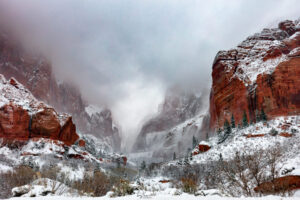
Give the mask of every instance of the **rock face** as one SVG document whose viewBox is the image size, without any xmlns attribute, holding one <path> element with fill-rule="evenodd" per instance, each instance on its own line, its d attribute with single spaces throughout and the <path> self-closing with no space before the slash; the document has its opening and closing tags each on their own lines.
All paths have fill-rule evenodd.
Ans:
<svg viewBox="0 0 300 200">
<path fill-rule="evenodd" d="M 210 127 L 212 130 L 223 126 L 225 119 L 230 120 L 232 114 L 237 124 L 242 121 L 244 111 L 246 112 L 248 121 L 256 122 L 256 114 L 263 109 L 269 119 L 278 116 L 296 115 L 300 113 L 300 25 L 299 21 L 287 21 L 279 23 L 278 28 L 265 29 L 261 32 L 249 37 L 235 48 L 227 51 L 220 51 L 216 56 L 213 65 L 212 78 L 213 82 L 210 97 Z"/>
<path fill-rule="evenodd" d="M 300 189 L 300 176 L 294 176 L 290 175 L 292 176 L 286 176 L 278 178 L 275 178 L 273 182 L 265 182 L 258 186 L 254 188 L 255 192 L 257 192 L 265 194 L 272 194 L 280 192 L 286 192 L 288 191 Z"/>
<path fill-rule="evenodd" d="M 160 108 L 159 114 L 148 121 L 143 125 L 133 148 L 133 151 L 139 151 L 152 152 L 152 157 L 166 159 L 172 159 L 174 151 L 179 156 L 186 153 L 188 148 L 191 146 L 193 136 L 197 137 L 201 137 L 201 130 L 205 115 L 201 113 L 202 107 L 203 95 L 196 96 L 195 94 L 189 92 L 183 91 L 178 88 L 171 88 L 167 93 L 164 101 Z"/>
<path fill-rule="evenodd" d="M 121 142 L 118 128 L 113 125 L 113 121 L 111 111 L 107 109 L 102 109 L 97 115 L 91 116 L 86 112 L 86 107 L 90 107 L 83 99 L 79 90 L 71 84 L 67 83 L 58 83 L 53 75 L 51 63 L 41 56 L 35 56 L 31 54 L 27 54 L 20 43 L 0 31 L 0 73 L 4 75 L 7 79 L 13 77 L 21 83 L 38 99 L 54 107 L 57 111 L 69 113 L 73 118 L 74 122 L 80 132 L 91 134 L 99 138 L 105 138 L 112 141 L 110 142 L 114 149 L 119 150 Z M 57 120 L 54 124 L 49 125 L 57 135 L 59 131 Z M 38 129 L 39 124 L 34 121 L 34 127 Z M 47 134 L 48 130 L 41 130 Z M 49 111 L 47 117 L 51 118 Z M 43 116 L 43 113 L 38 114 Z M 41 123 L 48 123 L 46 122 L 38 122 Z"/>
<path fill-rule="evenodd" d="M 7 138 L 12 139 L 17 138 L 23 140 L 25 140 L 29 138 L 29 131 L 28 126 L 30 121 L 30 117 L 27 111 L 25 110 L 20 106 L 15 105 L 12 103 L 10 103 L 5 105 L 0 108 L 0 137 L 3 138 Z"/>
<path fill-rule="evenodd" d="M 54 109 L 39 101 L 22 85 L 14 79 L 6 81 L 3 75 L 0 74 L 0 138 L 5 140 L 24 141 L 28 140 L 31 138 L 46 138 L 63 141 L 67 145 L 72 145 L 77 141 L 79 137 L 76 133 L 76 128 L 72 121 L 71 117 L 65 114 L 58 114 Z"/>
</svg>

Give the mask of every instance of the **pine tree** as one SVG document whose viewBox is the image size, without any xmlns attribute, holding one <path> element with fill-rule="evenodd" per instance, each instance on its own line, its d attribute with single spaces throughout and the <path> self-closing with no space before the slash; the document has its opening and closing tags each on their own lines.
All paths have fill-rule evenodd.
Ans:
<svg viewBox="0 0 300 200">
<path fill-rule="evenodd" d="M 143 170 L 147 169 L 146 168 L 146 162 L 144 161 L 142 161 L 140 169 Z"/>
<path fill-rule="evenodd" d="M 176 153 L 174 151 L 173 156 L 173 160 L 176 160 Z"/>
<path fill-rule="evenodd" d="M 232 130 L 231 129 L 230 125 L 227 119 L 226 119 L 224 123 L 224 135 L 226 138 L 230 135 Z"/>
<path fill-rule="evenodd" d="M 256 112 L 256 123 L 260 122 L 261 120 L 261 118 L 258 110 L 256 110 L 255 114 Z"/>
<path fill-rule="evenodd" d="M 233 115 L 232 113 L 231 120 L 231 127 L 233 130 L 236 126 L 235 125 L 235 120 Z"/>
<path fill-rule="evenodd" d="M 243 127 L 244 128 L 249 126 L 247 115 L 245 111 L 244 110 L 243 119 L 243 125 L 242 123 Z"/>
<path fill-rule="evenodd" d="M 184 165 L 189 165 L 189 159 L 187 155 L 184 160 Z"/>
<path fill-rule="evenodd" d="M 220 136 L 222 132 L 223 131 L 219 128 L 218 127 L 217 135 Z"/>
<path fill-rule="evenodd" d="M 198 142 L 198 141 L 194 135 L 192 140 L 193 142 L 192 149 L 193 149 L 197 146 Z"/>
<path fill-rule="evenodd" d="M 267 117 L 265 113 L 263 107 L 261 110 L 260 119 L 264 122 L 266 122 L 267 121 Z"/>
</svg>

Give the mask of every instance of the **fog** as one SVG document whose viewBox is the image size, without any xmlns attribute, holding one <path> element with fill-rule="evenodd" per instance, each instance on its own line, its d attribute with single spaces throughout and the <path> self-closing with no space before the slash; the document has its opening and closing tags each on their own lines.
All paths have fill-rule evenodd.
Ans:
<svg viewBox="0 0 300 200">
<path fill-rule="evenodd" d="M 66 0 L 0 0 L 0 21 L 13 29 L 15 34 L 21 39 L 26 47 L 43 54 L 52 62 L 57 80 L 71 81 L 79 87 L 85 99 L 91 103 L 111 108 L 116 121 L 122 128 L 124 144 L 130 143 L 137 134 L 143 120 L 156 113 L 158 106 L 163 100 L 166 89 L 173 85 L 178 84 L 185 88 L 199 91 L 210 88 L 211 65 L 215 55 L 219 50 L 232 48 L 248 36 L 266 27 L 276 26 L 279 21 L 286 19 L 298 19 L 300 11 L 300 2 L 296 0 L 250 0 L 246 1 L 240 0 L 214 0 L 210 1 L 192 0 Z"/>
</svg>

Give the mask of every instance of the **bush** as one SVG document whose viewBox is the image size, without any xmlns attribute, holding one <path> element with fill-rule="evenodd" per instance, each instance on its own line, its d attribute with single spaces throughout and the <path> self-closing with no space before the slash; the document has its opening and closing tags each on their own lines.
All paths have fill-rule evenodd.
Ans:
<svg viewBox="0 0 300 200">
<path fill-rule="evenodd" d="M 74 181 L 72 184 L 72 187 L 76 189 L 83 194 L 87 194 L 95 197 L 104 196 L 111 188 L 111 184 L 109 178 L 103 173 L 99 171 L 95 171 L 92 175 L 88 173 L 85 173 L 84 178 L 81 180 Z"/>
<path fill-rule="evenodd" d="M 278 135 L 278 131 L 274 128 L 272 128 L 269 133 L 271 136 L 275 136 Z"/>
<path fill-rule="evenodd" d="M 36 177 L 36 174 L 31 167 L 21 165 L 14 169 L 14 171 L 10 171 L 5 173 L 0 174 L 0 198 L 8 198 L 12 196 L 11 190 L 13 189 L 11 188 L 17 187 L 28 184 L 33 181 Z"/>
<path fill-rule="evenodd" d="M 189 193 L 191 194 L 195 194 L 195 193 L 197 190 L 197 185 L 196 181 L 192 180 L 194 179 L 188 178 L 182 178 L 181 181 L 181 185 L 183 192 Z"/>
<path fill-rule="evenodd" d="M 112 192 L 113 190 L 113 195 L 114 197 L 118 196 L 122 196 L 129 195 L 133 194 L 134 190 L 133 187 L 130 186 L 129 181 L 125 180 L 122 180 L 122 179 L 113 187 Z"/>
</svg>

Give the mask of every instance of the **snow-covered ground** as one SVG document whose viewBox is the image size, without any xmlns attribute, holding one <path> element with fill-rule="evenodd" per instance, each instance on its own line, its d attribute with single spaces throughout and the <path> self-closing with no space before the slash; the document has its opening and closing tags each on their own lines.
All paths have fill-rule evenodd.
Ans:
<svg viewBox="0 0 300 200">
<path fill-rule="evenodd" d="M 249 200 L 285 200 L 283 199 L 290 200 L 299 200 L 300 198 L 300 192 L 298 192 L 298 193 L 293 196 L 295 197 L 285 197 L 275 196 L 255 197 L 251 198 L 241 197 L 237 198 L 229 197 L 207 196 L 196 196 L 187 194 L 183 194 L 179 196 L 174 195 L 162 194 L 157 195 L 153 197 L 149 197 L 143 198 L 140 197 L 135 195 L 120 197 L 111 198 L 107 196 L 101 197 L 71 197 L 53 196 L 49 196 L 40 198 L 40 199 L 49 200 L 58 200 L 56 199 L 63 200 L 104 200 L 108 199 L 119 200 L 129 200 L 144 199 L 165 200 L 173 199 L 176 200 L 197 200 L 201 199 L 206 200 L 234 200 L 239 199 L 244 200 L 242 199 Z M 18 197 L 14 198 L 11 198 L 11 200 L 31 200 L 34 198 L 30 197 Z"/>
<path fill-rule="evenodd" d="M 202 163 L 206 163 L 209 161 L 218 161 L 221 153 L 224 160 L 229 160 L 233 158 L 236 152 L 243 152 L 252 153 L 264 149 L 268 149 L 272 147 L 284 147 L 282 156 L 279 168 L 285 169 L 296 168 L 289 175 L 300 175 L 300 155 L 299 157 L 300 149 L 300 116 L 290 116 L 288 117 L 279 117 L 275 119 L 268 121 L 268 125 L 264 125 L 263 122 L 257 123 L 249 126 L 249 127 L 239 130 L 234 128 L 231 136 L 224 142 L 218 145 L 218 136 L 212 137 L 205 143 L 211 146 L 211 149 L 209 151 L 193 156 L 193 160 L 190 162 L 191 164 Z M 273 127 L 277 132 L 278 130 L 278 135 L 272 137 L 269 133 Z M 282 133 L 288 133 L 293 135 L 290 137 L 286 137 L 279 135 Z M 178 161 L 177 160 L 166 163 L 169 165 L 176 165 Z M 260 137 L 246 137 L 249 136 L 254 136 L 256 135 L 265 135 Z"/>
</svg>

